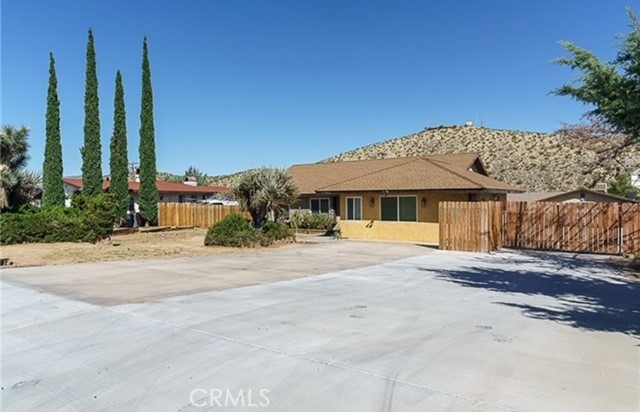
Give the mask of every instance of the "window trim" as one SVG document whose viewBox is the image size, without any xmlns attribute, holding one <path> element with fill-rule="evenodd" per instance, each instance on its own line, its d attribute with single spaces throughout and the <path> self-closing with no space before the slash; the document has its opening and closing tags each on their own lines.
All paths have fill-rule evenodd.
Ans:
<svg viewBox="0 0 640 412">
<path fill-rule="evenodd" d="M 414 222 L 419 222 L 419 212 L 418 195 L 390 195 L 385 198 L 391 198 L 396 197 L 396 204 L 397 208 L 396 213 L 396 218 L 395 222 Z M 400 198 L 408 198 L 412 196 L 415 200 L 415 204 L 416 208 L 415 207 L 416 215 L 414 221 L 410 221 L 400 220 Z M 379 196 L 379 220 L 382 221 L 382 200 L 386 196 Z M 386 222 L 393 222 L 395 221 L 390 220 L 386 220 Z"/>
<path fill-rule="evenodd" d="M 317 213 L 324 213 L 326 212 L 322 212 L 321 207 L 321 201 L 323 200 L 327 200 L 328 207 L 327 214 L 331 214 L 331 198 L 329 197 L 313 197 L 309 198 L 309 210 L 313 213 L 314 213 L 312 207 L 312 201 L 314 200 L 318 200 L 319 202 L 319 208 Z"/>
<path fill-rule="evenodd" d="M 363 197 L 361 196 L 349 196 L 345 197 L 345 220 L 363 220 Z M 349 200 L 352 199 L 359 199 L 360 201 L 360 214 L 360 219 L 349 219 Z M 355 217 L 355 212 L 354 215 Z"/>
</svg>

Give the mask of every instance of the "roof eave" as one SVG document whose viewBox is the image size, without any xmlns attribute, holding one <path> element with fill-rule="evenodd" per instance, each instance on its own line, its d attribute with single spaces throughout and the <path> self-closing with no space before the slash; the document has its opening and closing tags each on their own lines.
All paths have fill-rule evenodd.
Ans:
<svg viewBox="0 0 640 412">
<path fill-rule="evenodd" d="M 511 189 L 503 188 L 404 188 L 384 189 L 376 188 L 374 189 L 343 189 L 319 190 L 312 194 L 323 194 L 355 192 L 381 192 L 387 190 L 390 192 L 407 192 L 411 191 L 422 192 L 470 192 L 479 193 L 483 192 L 498 193 L 518 193 L 525 192 L 525 190 L 517 188 L 509 188 Z"/>
</svg>

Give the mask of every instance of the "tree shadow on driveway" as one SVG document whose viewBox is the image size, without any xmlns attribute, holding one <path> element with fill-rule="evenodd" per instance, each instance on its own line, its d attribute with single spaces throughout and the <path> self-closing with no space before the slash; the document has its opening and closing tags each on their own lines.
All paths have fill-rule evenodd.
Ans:
<svg viewBox="0 0 640 412">
<path fill-rule="evenodd" d="M 482 288 L 488 290 L 513 295 L 518 294 L 554 298 L 551 304 L 541 304 L 505 302 L 493 302 L 521 310 L 524 315 L 532 318 L 549 320 L 572 326 L 582 330 L 612 332 L 619 332 L 640 338 L 640 282 L 622 276 L 617 267 L 598 257 L 582 256 L 573 256 L 569 254 L 531 253 L 505 255 L 499 254 L 472 258 L 473 266 L 462 267 L 451 270 L 437 270 L 436 278 L 458 284 L 464 287 Z"/>
</svg>

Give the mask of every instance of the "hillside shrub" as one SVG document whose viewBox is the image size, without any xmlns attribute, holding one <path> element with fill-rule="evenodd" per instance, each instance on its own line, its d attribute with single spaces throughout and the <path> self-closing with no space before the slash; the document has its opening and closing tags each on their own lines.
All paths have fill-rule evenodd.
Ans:
<svg viewBox="0 0 640 412">
<path fill-rule="evenodd" d="M 78 197 L 78 202 L 74 203 L 71 208 L 65 208 L 60 206 L 37 209 L 24 209 L 17 213 L 5 213 L 0 216 L 0 244 L 35 243 L 74 242 L 89 242 L 93 243 L 108 237 L 112 234 L 115 215 L 115 204 L 109 194 L 104 194 L 92 198 Z"/>
</svg>

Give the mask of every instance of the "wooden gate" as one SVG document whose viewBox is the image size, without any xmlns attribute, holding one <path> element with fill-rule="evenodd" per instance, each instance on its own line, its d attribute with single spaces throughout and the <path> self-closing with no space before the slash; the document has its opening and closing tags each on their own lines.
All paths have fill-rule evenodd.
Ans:
<svg viewBox="0 0 640 412">
<path fill-rule="evenodd" d="M 506 202 L 506 223 L 504 241 L 504 247 L 610 254 L 637 253 L 640 249 L 640 204 L 622 203 L 592 203 Z"/>
<path fill-rule="evenodd" d="M 640 254 L 640 204 L 628 203 L 599 203 L 583 202 L 577 203 L 522 202 L 441 202 L 439 206 L 439 241 L 440 249 L 465 251 L 488 252 L 502 247 L 532 249 L 611 254 Z"/>
<path fill-rule="evenodd" d="M 443 250 L 451 250 L 481 252 L 489 252 L 502 247 L 503 239 L 503 232 L 502 217 L 503 203 L 499 202 L 439 202 L 439 247 Z"/>
</svg>

